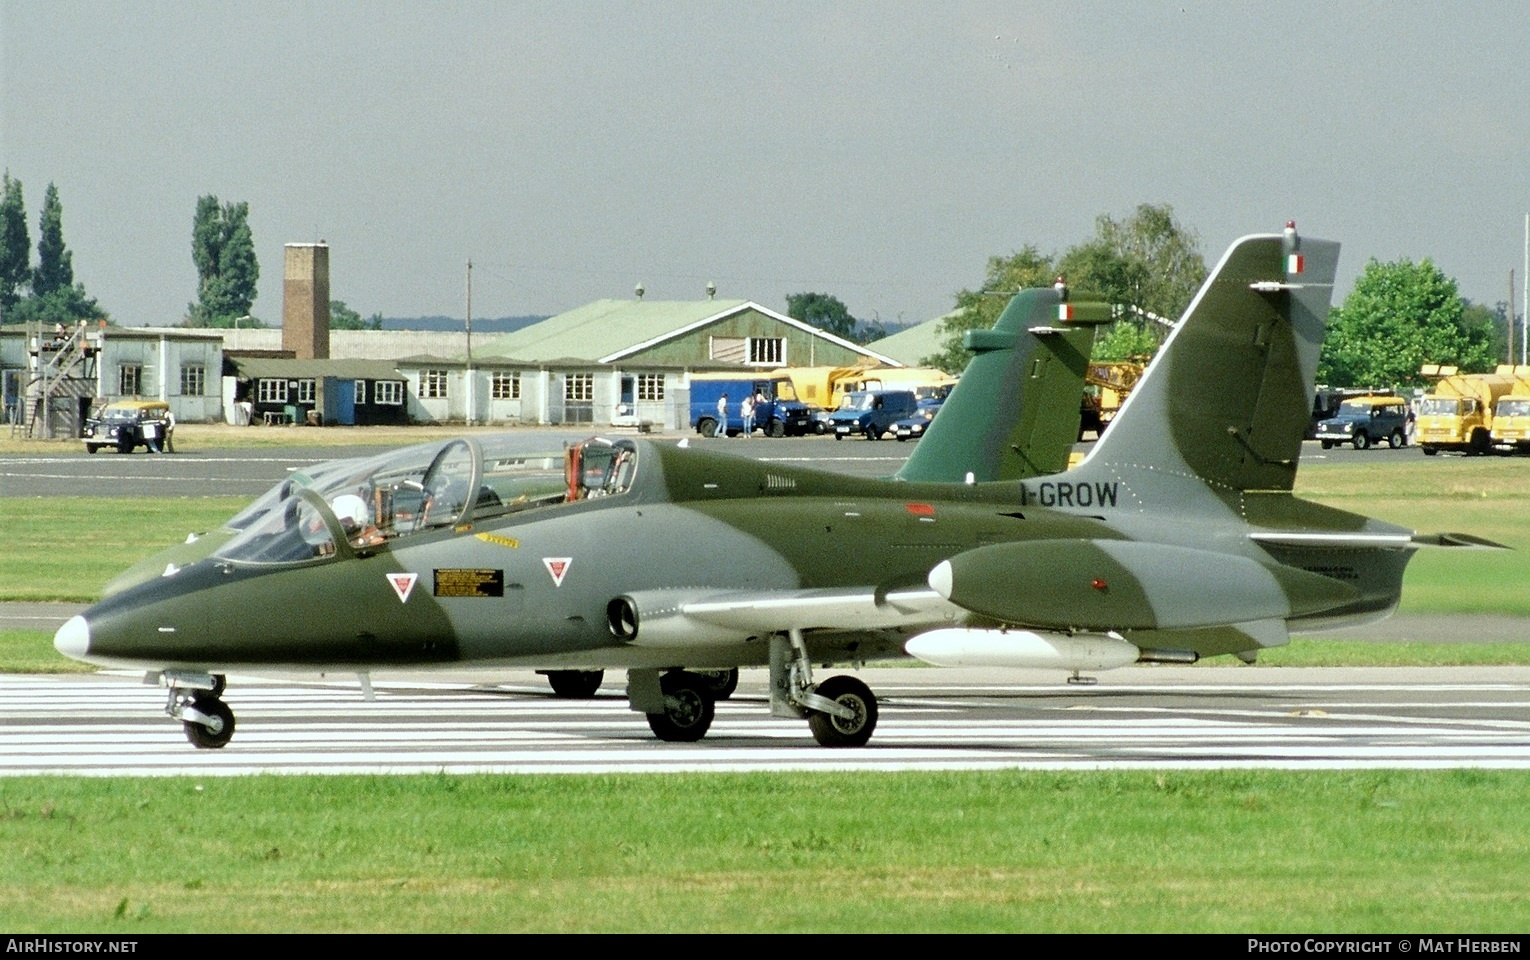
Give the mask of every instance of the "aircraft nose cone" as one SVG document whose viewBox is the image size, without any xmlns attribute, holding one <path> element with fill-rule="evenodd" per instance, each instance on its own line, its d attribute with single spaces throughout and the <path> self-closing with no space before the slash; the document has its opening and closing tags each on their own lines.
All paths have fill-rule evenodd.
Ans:
<svg viewBox="0 0 1530 960">
<path fill-rule="evenodd" d="M 947 560 L 943 560 L 932 569 L 928 575 L 927 580 L 932 589 L 949 600 L 953 585 L 953 572 L 951 563 Z"/>
<path fill-rule="evenodd" d="M 89 650 L 90 632 L 88 623 L 83 616 L 76 615 L 59 628 L 55 635 L 54 646 L 62 654 L 74 659 L 83 659 Z"/>
</svg>

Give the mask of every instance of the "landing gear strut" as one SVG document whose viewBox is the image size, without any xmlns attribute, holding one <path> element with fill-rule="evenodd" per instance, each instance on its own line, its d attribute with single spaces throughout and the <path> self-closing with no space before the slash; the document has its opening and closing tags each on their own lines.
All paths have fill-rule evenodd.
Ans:
<svg viewBox="0 0 1530 960">
<path fill-rule="evenodd" d="M 223 748 L 231 739 L 235 729 L 235 719 L 232 711 L 219 697 L 226 687 L 225 675 L 201 674 L 161 673 L 158 680 L 170 690 L 165 713 L 173 718 L 181 721 L 188 741 L 198 748 L 207 749 Z"/>
<path fill-rule="evenodd" d="M 816 741 L 824 747 L 861 747 L 868 742 L 877 725 L 878 709 L 875 696 L 866 684 L 852 676 L 836 676 L 815 685 L 812 680 L 811 665 L 800 630 L 792 630 L 786 636 L 776 635 L 770 639 L 771 715 L 789 717 L 805 717 Z"/>
</svg>

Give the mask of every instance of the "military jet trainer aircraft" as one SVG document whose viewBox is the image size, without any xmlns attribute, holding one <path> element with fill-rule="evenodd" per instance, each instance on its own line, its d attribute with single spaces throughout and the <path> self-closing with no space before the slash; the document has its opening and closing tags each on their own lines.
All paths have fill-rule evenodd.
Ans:
<svg viewBox="0 0 1530 960">
<path fill-rule="evenodd" d="M 1336 243 L 1300 238 L 1291 226 L 1284 233 L 1243 238 L 1229 249 L 1088 461 L 1067 474 L 985 483 L 877 481 L 762 463 L 656 441 L 592 439 L 571 446 L 560 463 L 526 463 L 470 438 L 450 441 L 425 458 L 414 448 L 327 472 L 268 511 L 212 555 L 121 590 L 61 627 L 54 642 L 61 653 L 105 666 L 144 669 L 170 689 L 167 709 L 198 747 L 222 747 L 233 736 L 234 716 L 222 698 L 227 672 L 282 668 L 361 672 L 385 666 L 533 667 L 546 670 L 627 669 L 629 703 L 663 740 L 695 741 L 713 721 L 713 696 L 695 670 L 769 664 L 772 714 L 804 718 L 825 746 L 863 746 L 877 725 L 877 700 L 863 682 L 844 674 L 815 683 L 810 665 L 916 655 L 935 662 L 1027 664 L 1081 670 L 1227 654 L 1250 658 L 1299 630 L 1379 619 L 1396 606 L 1405 562 L 1420 545 L 1492 545 L 1464 535 L 1425 535 L 1300 500 L 1291 495 L 1338 252 Z"/>
</svg>

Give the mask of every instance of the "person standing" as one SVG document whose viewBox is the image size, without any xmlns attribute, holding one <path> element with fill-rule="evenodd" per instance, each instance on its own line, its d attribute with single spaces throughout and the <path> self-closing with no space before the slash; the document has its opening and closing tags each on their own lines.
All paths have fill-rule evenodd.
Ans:
<svg viewBox="0 0 1530 960">
<path fill-rule="evenodd" d="M 754 428 L 754 403 L 752 397 L 746 395 L 740 405 L 740 411 L 743 422 L 743 436 L 746 438 L 750 437 Z"/>
<path fill-rule="evenodd" d="M 713 437 L 725 437 L 727 429 L 728 415 L 727 411 L 728 405 L 728 398 L 726 393 L 722 393 L 717 403 L 717 422 Z"/>
</svg>

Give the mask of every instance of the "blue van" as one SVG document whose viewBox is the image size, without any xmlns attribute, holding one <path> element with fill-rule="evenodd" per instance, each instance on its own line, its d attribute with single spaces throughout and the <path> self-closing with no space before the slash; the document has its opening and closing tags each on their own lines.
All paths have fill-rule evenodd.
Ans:
<svg viewBox="0 0 1530 960">
<path fill-rule="evenodd" d="M 829 428 L 837 441 L 853 434 L 863 435 L 869 440 L 879 440 L 898 421 L 913 415 L 917 407 L 916 393 L 906 390 L 878 390 L 853 392 L 844 395 L 839 408 L 832 413 L 829 420 Z"/>
</svg>

